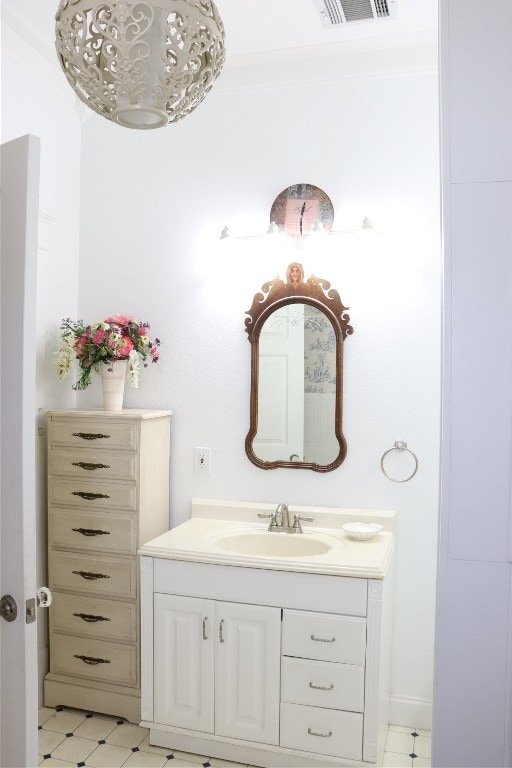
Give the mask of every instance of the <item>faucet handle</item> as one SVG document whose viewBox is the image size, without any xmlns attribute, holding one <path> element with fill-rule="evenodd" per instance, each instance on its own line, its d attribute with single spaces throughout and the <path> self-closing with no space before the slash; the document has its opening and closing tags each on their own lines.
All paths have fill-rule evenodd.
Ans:
<svg viewBox="0 0 512 768">
<path fill-rule="evenodd" d="M 272 512 L 268 513 L 258 513 L 258 518 L 270 518 L 269 530 L 273 530 L 272 529 L 277 527 L 277 523 L 276 512 Z"/>
<path fill-rule="evenodd" d="M 313 522 L 314 518 L 312 517 L 301 516 L 296 514 L 294 514 L 294 520 L 292 528 L 296 531 L 300 533 L 304 532 L 302 530 L 301 521 L 308 522 Z"/>
</svg>

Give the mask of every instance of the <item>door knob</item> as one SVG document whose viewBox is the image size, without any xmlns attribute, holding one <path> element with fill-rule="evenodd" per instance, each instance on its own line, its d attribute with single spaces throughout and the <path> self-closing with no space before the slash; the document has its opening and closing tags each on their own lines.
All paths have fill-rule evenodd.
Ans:
<svg viewBox="0 0 512 768">
<path fill-rule="evenodd" d="M 6 621 L 11 622 L 15 620 L 17 616 L 17 605 L 15 599 L 10 595 L 4 595 L 0 600 L 0 614 Z"/>
</svg>

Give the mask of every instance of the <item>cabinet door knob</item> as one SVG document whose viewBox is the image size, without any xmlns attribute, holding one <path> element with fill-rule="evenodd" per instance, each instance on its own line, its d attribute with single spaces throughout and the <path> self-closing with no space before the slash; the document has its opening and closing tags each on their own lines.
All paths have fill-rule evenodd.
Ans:
<svg viewBox="0 0 512 768">
<path fill-rule="evenodd" d="M 99 529 L 74 528 L 73 528 L 71 530 L 73 531 L 89 537 L 101 535 L 110 535 L 110 531 L 106 531 Z"/>
<path fill-rule="evenodd" d="M 80 462 L 72 462 L 72 466 L 76 466 L 85 470 L 91 471 L 99 469 L 103 469 L 110 468 L 110 465 L 99 463 L 95 463 L 79 461 Z"/>
<path fill-rule="evenodd" d="M 88 572 L 84 571 L 72 571 L 73 574 L 78 575 L 87 580 L 108 579 L 111 577 L 105 574 Z"/>
<path fill-rule="evenodd" d="M 327 733 L 322 733 L 316 732 L 311 730 L 311 728 L 308 728 L 308 734 L 314 736 L 318 737 L 327 738 L 331 737 L 333 732 L 331 730 Z"/>
<path fill-rule="evenodd" d="M 309 686 L 311 689 L 328 691 L 333 690 L 334 686 L 332 683 L 330 686 L 322 686 L 316 685 L 311 682 L 310 681 Z"/>
<path fill-rule="evenodd" d="M 73 616 L 77 617 L 88 623 L 94 623 L 98 622 L 111 621 L 111 619 L 106 617 L 88 614 L 82 613 L 73 613 Z"/>
<path fill-rule="evenodd" d="M 207 624 L 208 618 L 204 616 L 202 623 L 202 634 L 203 640 L 207 640 L 208 639 L 207 630 Z"/>
<path fill-rule="evenodd" d="M 90 657 L 83 655 L 79 655 L 75 654 L 74 657 L 80 660 L 89 665 L 107 664 L 111 661 L 100 658 Z"/>
<path fill-rule="evenodd" d="M 311 635 L 311 640 L 318 642 L 332 643 L 335 642 L 336 638 L 334 637 L 330 639 L 317 637 L 312 634 Z"/>
<path fill-rule="evenodd" d="M 223 634 L 223 631 L 224 619 L 222 619 L 220 620 L 219 629 L 219 639 L 220 643 L 224 643 L 225 642 Z"/>
<path fill-rule="evenodd" d="M 110 438 L 110 435 L 99 433 L 88 433 L 78 432 L 76 433 L 71 433 L 75 436 L 85 440 L 107 439 Z"/>
<path fill-rule="evenodd" d="M 75 491 L 70 494 L 78 496 L 86 500 L 94 500 L 102 498 L 109 499 L 109 495 L 104 494 L 100 493 L 85 492 L 79 491 Z"/>
</svg>

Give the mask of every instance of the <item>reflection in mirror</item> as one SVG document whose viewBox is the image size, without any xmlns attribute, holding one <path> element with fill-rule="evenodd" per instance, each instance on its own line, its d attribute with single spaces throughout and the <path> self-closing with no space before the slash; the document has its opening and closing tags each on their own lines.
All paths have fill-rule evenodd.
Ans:
<svg viewBox="0 0 512 768">
<path fill-rule="evenodd" d="M 266 470 L 277 467 L 308 468 L 318 471 L 330 471 L 341 464 L 347 453 L 341 427 L 342 401 L 342 347 L 344 338 L 352 332 L 348 316 L 337 292 L 325 281 L 312 276 L 305 284 L 301 265 L 293 264 L 288 268 L 287 283 L 277 279 L 263 286 L 264 293 L 255 296 L 246 326 L 252 346 L 251 428 L 246 440 L 246 452 L 252 462 Z"/>
</svg>

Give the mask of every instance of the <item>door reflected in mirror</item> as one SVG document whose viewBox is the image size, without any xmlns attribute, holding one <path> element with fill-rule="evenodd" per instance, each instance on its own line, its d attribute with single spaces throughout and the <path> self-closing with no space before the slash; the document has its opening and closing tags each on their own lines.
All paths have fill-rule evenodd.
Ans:
<svg viewBox="0 0 512 768">
<path fill-rule="evenodd" d="M 305 283 L 302 265 L 294 263 L 288 267 L 286 283 L 278 278 L 262 286 L 263 293 L 256 294 L 245 325 L 252 345 L 251 427 L 246 440 L 246 452 L 251 461 L 262 468 L 269 469 L 277 467 L 308 468 L 318 471 L 330 471 L 341 464 L 346 454 L 346 445 L 342 432 L 342 375 L 343 341 L 353 330 L 349 323 L 349 318 L 337 292 L 326 281 L 313 276 Z"/>
</svg>

